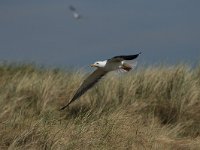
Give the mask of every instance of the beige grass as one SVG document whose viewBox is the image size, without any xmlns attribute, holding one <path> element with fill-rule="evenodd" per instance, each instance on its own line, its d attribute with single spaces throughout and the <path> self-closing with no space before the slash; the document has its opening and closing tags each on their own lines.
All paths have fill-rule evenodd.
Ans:
<svg viewBox="0 0 200 150">
<path fill-rule="evenodd" d="M 71 98 L 86 74 L 81 71 L 77 71 L 69 72 L 55 69 L 49 70 L 36 67 L 32 65 L 14 65 L 2 64 L 0 67 L 0 149 L 74 149 L 131 149 L 135 150 L 142 149 L 159 149 L 173 150 L 184 149 L 188 149 L 195 150 L 200 149 L 200 67 L 193 69 L 183 65 L 167 67 L 149 67 L 144 69 L 140 69 L 123 77 L 110 75 L 106 77 L 92 89 L 70 106 L 71 107 L 63 112 L 57 110 Z"/>
</svg>

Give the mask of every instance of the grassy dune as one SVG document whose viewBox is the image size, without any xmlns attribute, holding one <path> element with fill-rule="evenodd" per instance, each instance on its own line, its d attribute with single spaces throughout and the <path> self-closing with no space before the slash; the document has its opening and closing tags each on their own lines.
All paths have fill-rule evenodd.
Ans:
<svg viewBox="0 0 200 150">
<path fill-rule="evenodd" d="M 194 69 L 181 65 L 166 67 L 150 67 L 133 72 L 126 75 L 122 78 L 111 74 L 106 77 L 77 101 L 71 105 L 69 109 L 59 113 L 58 109 L 65 104 L 73 95 L 77 88 L 85 77 L 86 73 L 78 71 L 69 72 L 55 69 L 49 70 L 36 67 L 29 65 L 12 65 L 2 64 L 0 67 L 0 149 L 63 149 L 126 149 L 131 149 L 135 150 L 142 149 L 159 149 L 171 150 L 182 149 L 186 150 L 188 149 L 195 150 L 200 149 L 200 66 Z"/>
</svg>

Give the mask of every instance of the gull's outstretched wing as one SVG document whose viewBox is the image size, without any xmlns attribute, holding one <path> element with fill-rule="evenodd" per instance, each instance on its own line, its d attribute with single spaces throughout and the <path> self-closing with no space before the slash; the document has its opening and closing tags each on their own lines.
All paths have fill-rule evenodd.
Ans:
<svg viewBox="0 0 200 150">
<path fill-rule="evenodd" d="M 68 104 L 61 108 L 60 110 L 63 110 L 70 105 L 70 104 L 81 96 L 88 90 L 96 84 L 94 83 L 96 83 L 108 72 L 106 71 L 105 71 L 102 69 L 99 68 L 97 69 L 83 81 L 82 85 L 81 85 L 73 97 Z"/>
<path fill-rule="evenodd" d="M 116 56 L 108 60 L 108 62 L 120 62 L 126 60 L 132 60 L 137 58 L 141 53 L 140 51 L 140 53 L 133 55 L 126 55 Z"/>
</svg>

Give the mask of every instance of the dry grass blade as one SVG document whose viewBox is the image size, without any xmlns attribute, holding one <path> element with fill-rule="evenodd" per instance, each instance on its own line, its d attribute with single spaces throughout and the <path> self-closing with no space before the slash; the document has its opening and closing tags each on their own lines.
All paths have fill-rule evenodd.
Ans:
<svg viewBox="0 0 200 150">
<path fill-rule="evenodd" d="M 200 66 L 191 70 L 188 66 L 182 65 L 167 67 L 151 67 L 140 69 L 123 77 L 110 75 L 106 77 L 92 89 L 75 102 L 66 110 L 61 113 L 58 109 L 69 101 L 87 74 L 82 71 L 66 71 L 54 69 L 50 70 L 29 65 L 14 65 L 2 64 L 0 67 L 0 149 L 100 149 L 167 149 L 172 150 L 177 149 L 189 149 L 193 150 L 200 149 L 200 70 Z"/>
</svg>

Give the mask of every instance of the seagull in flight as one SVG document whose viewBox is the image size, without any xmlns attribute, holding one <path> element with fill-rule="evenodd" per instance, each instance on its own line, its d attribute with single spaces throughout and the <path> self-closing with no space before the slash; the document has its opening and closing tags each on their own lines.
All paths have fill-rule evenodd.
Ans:
<svg viewBox="0 0 200 150">
<path fill-rule="evenodd" d="M 110 59 L 102 61 L 98 61 L 91 65 L 91 67 L 96 67 L 97 69 L 85 79 L 81 85 L 76 92 L 72 99 L 64 106 L 59 110 L 63 110 L 69 106 L 70 104 L 76 100 L 81 96 L 88 90 L 94 86 L 99 80 L 109 72 L 117 70 L 123 70 L 124 72 L 128 72 L 134 68 L 129 62 L 130 61 L 136 59 L 141 53 L 140 51 L 140 53 L 133 55 L 126 55 L 116 56 Z"/>
<path fill-rule="evenodd" d="M 69 9 L 72 13 L 74 18 L 77 19 L 77 20 L 82 18 L 82 16 L 77 12 L 75 7 L 71 5 L 70 4 Z"/>
</svg>

